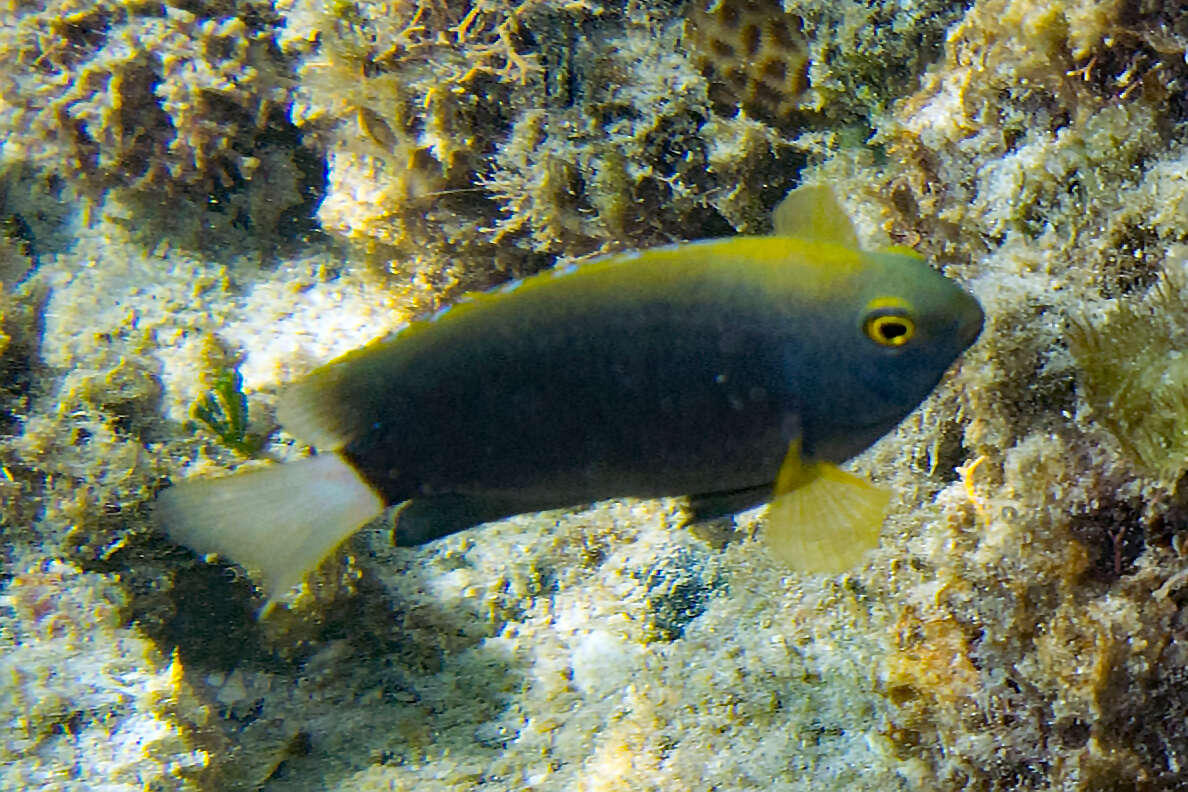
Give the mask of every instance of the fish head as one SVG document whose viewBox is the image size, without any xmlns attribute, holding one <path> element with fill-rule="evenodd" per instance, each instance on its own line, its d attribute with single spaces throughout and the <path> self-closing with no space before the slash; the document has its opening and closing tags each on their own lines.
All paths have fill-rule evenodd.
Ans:
<svg viewBox="0 0 1188 792">
<path fill-rule="evenodd" d="M 977 300 L 954 281 L 933 270 L 923 259 L 909 251 L 863 253 L 864 263 L 858 272 L 841 283 L 828 300 L 825 317 L 831 339 L 827 353 L 808 366 L 810 386 L 804 418 L 806 441 L 818 458 L 843 459 L 860 451 L 899 422 L 930 393 L 956 358 L 976 340 L 983 325 L 983 312 Z"/>
</svg>

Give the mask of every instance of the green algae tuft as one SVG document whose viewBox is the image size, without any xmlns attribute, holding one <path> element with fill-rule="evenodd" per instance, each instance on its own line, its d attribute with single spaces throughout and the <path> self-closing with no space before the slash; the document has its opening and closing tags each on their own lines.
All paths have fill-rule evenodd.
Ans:
<svg viewBox="0 0 1188 792">
<path fill-rule="evenodd" d="M 201 427 L 216 437 L 224 446 L 242 456 L 253 457 L 258 455 L 263 443 L 263 436 L 248 433 L 248 409 L 247 398 L 243 391 L 243 377 L 237 369 L 227 368 L 216 372 L 212 378 L 210 389 L 199 397 L 191 407 L 191 414 L 195 428 Z"/>
<path fill-rule="evenodd" d="M 1067 337 L 1071 350 L 1079 366 L 1082 391 L 1097 420 L 1110 431 L 1128 457 L 1148 472 L 1171 485 L 1188 469 L 1188 358 L 1184 354 L 1188 323 L 1188 279 L 1181 268 L 1167 268 L 1143 298 L 1120 300 L 1112 310 L 1102 316 L 1076 315 L 1070 318 Z"/>
</svg>

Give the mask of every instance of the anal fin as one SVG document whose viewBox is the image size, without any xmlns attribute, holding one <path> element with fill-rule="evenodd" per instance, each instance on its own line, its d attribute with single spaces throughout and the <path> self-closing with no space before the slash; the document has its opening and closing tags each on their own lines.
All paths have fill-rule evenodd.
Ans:
<svg viewBox="0 0 1188 792">
<path fill-rule="evenodd" d="M 422 544 L 487 523 L 520 514 L 548 510 L 573 504 L 565 502 L 542 502 L 520 499 L 445 493 L 412 499 L 400 507 L 394 518 L 393 542 L 396 546 L 409 547 Z"/>
<path fill-rule="evenodd" d="M 688 496 L 689 523 L 698 523 L 723 517 L 731 516 L 764 503 L 771 498 L 772 485 L 769 483 L 753 487 L 735 490 L 696 494 Z"/>
</svg>

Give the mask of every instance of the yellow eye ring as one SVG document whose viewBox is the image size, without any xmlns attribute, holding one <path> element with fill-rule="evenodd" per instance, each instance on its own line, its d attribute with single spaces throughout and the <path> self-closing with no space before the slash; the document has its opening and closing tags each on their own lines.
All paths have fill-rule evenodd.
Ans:
<svg viewBox="0 0 1188 792">
<path fill-rule="evenodd" d="M 883 308 L 871 313 L 865 320 L 863 327 L 866 336 L 879 345 L 889 347 L 900 347 L 910 341 L 915 332 L 915 323 L 907 313 L 901 309 L 889 309 Z"/>
</svg>

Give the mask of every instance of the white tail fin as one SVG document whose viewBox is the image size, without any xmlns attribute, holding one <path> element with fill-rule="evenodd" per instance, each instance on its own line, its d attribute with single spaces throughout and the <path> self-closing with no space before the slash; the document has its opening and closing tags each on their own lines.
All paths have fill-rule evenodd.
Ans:
<svg viewBox="0 0 1188 792">
<path fill-rule="evenodd" d="M 256 575 L 268 599 L 263 612 L 269 610 L 274 600 L 296 584 L 349 535 L 382 512 L 386 506 L 378 494 L 338 454 L 324 454 L 291 463 L 217 479 L 185 481 L 159 494 L 154 509 L 154 520 L 172 539 L 202 554 L 215 553 L 242 566 Z"/>
</svg>

